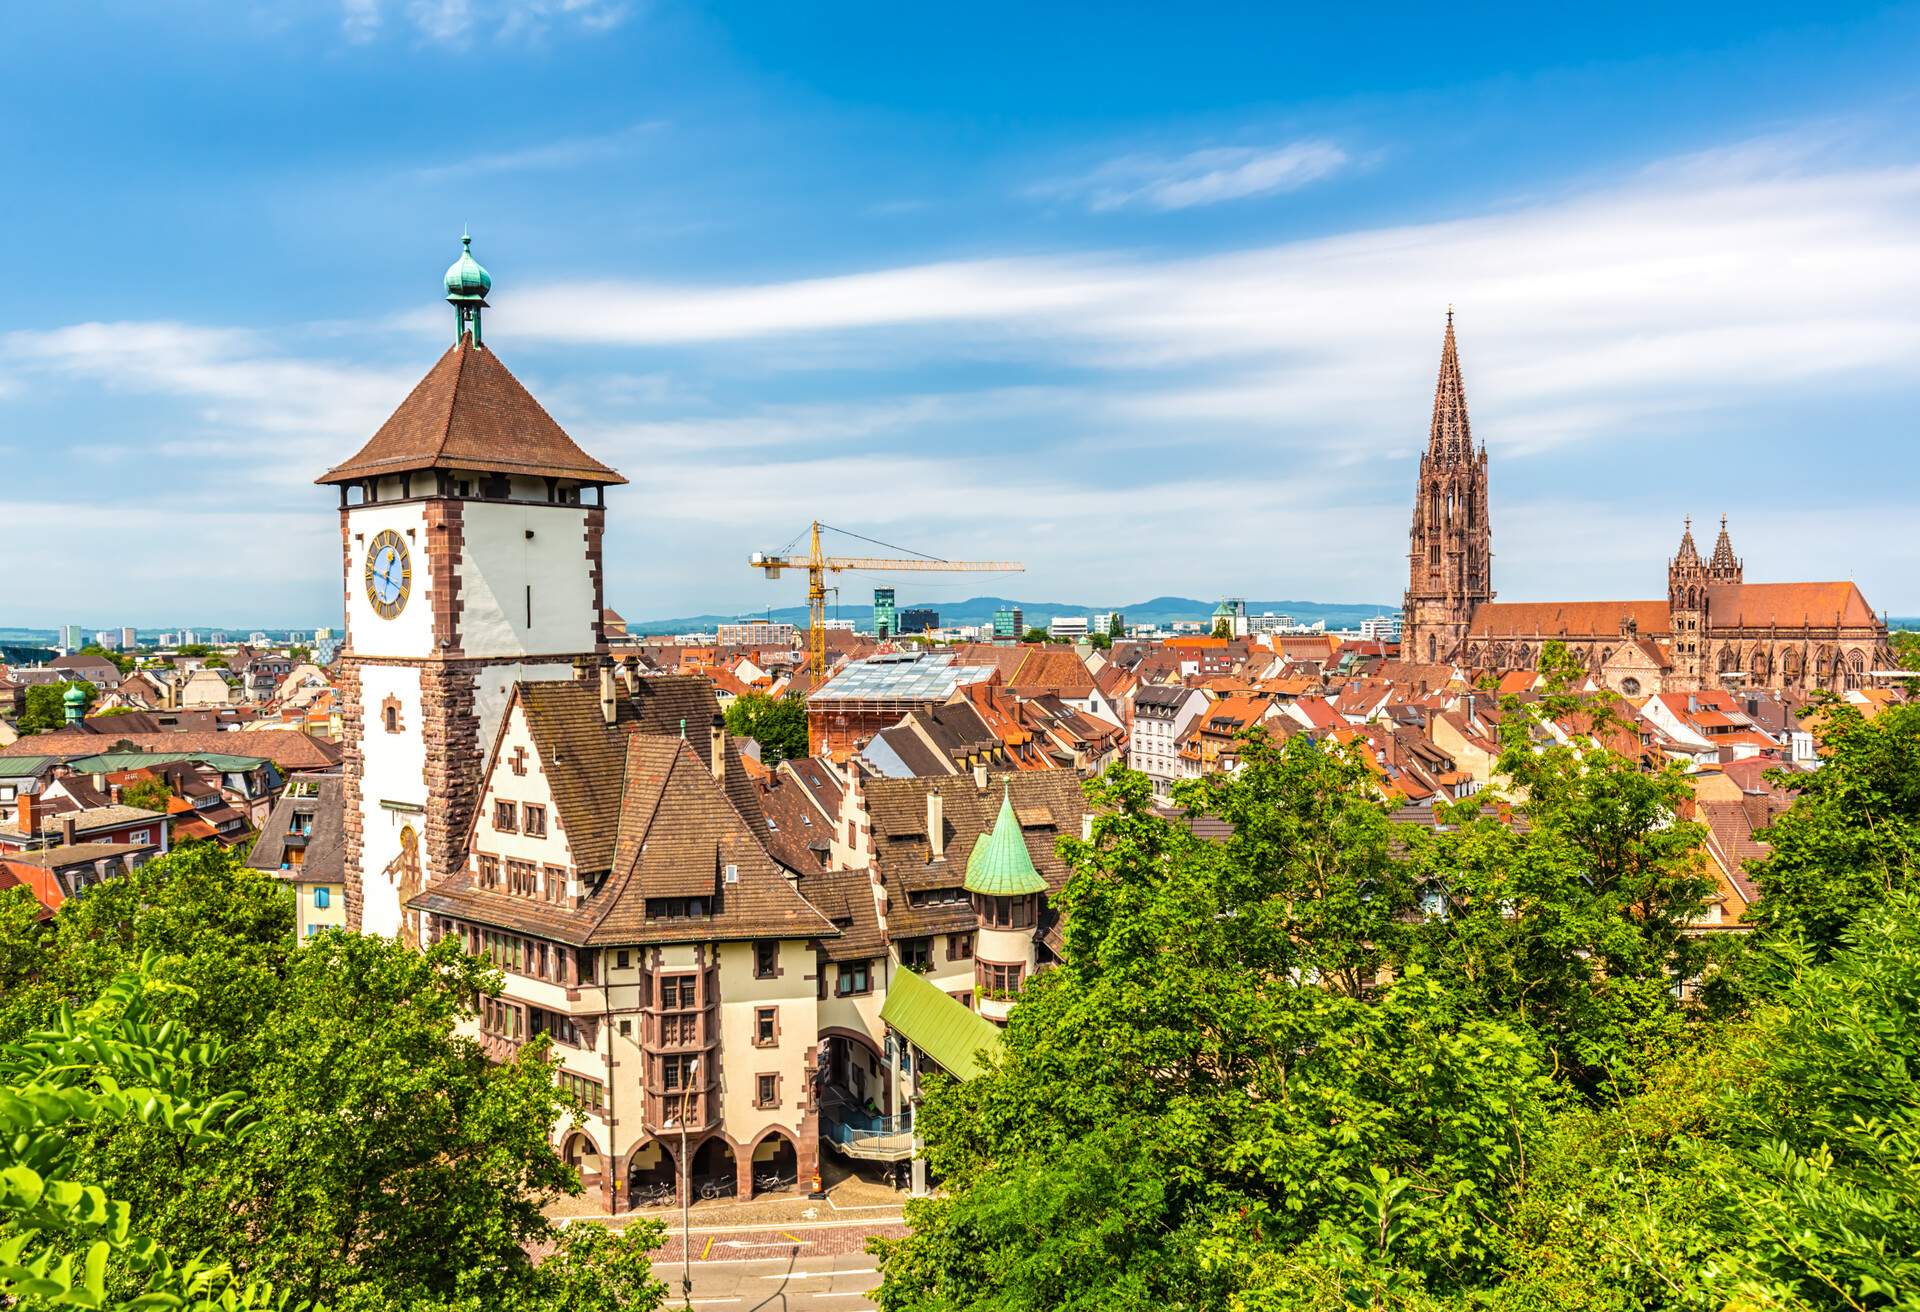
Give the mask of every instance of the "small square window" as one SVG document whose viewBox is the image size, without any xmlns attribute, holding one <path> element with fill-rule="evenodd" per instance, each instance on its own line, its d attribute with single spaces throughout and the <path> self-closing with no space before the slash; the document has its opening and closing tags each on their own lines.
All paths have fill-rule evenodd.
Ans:
<svg viewBox="0 0 1920 1312">
<path fill-rule="evenodd" d="M 615 955 L 615 965 L 617 969 L 624 970 L 630 968 L 630 949 L 618 949 Z"/>
<path fill-rule="evenodd" d="M 754 976 L 761 979 L 772 978 L 778 976 L 779 945 L 777 941 L 762 940 L 754 942 Z"/>
<path fill-rule="evenodd" d="M 313 891 L 312 898 L 313 906 L 317 909 L 327 909 L 330 905 L 330 889 L 323 887 L 316 887 Z"/>
<path fill-rule="evenodd" d="M 630 1019 L 623 1019 L 619 1021 L 619 1033 L 622 1038 L 630 1038 L 632 1034 L 632 1023 Z"/>
<path fill-rule="evenodd" d="M 776 1106 L 778 1102 L 778 1074 L 761 1074 L 756 1077 L 756 1093 L 755 1106 L 763 1108 Z"/>
<path fill-rule="evenodd" d="M 777 1007 L 756 1007 L 754 1027 L 754 1042 L 756 1046 L 770 1046 L 776 1043 L 778 1038 L 778 1030 Z"/>
<path fill-rule="evenodd" d="M 518 827 L 518 817 L 517 804 L 511 801 L 497 801 L 495 805 L 494 826 L 498 832 L 515 832 Z"/>
</svg>

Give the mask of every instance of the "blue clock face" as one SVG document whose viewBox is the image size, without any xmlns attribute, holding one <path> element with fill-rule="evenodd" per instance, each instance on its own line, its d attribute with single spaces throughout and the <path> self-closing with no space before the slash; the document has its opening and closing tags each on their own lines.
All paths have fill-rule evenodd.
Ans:
<svg viewBox="0 0 1920 1312">
<path fill-rule="evenodd" d="M 395 617 L 404 607 L 410 594 L 411 574 L 410 556 L 404 539 L 391 529 L 377 534 L 368 548 L 365 561 L 365 581 L 368 598 L 377 614 L 388 619 Z"/>
</svg>

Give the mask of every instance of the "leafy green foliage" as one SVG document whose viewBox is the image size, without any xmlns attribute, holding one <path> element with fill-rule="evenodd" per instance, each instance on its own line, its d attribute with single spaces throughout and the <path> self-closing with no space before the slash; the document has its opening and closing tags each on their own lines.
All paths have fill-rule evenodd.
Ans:
<svg viewBox="0 0 1920 1312">
<path fill-rule="evenodd" d="M 1870 719 L 1842 700 L 1827 696 L 1812 713 L 1824 766 L 1815 772 L 1784 777 L 1779 781 L 1798 790 L 1796 804 L 1763 835 L 1773 852 L 1753 872 L 1763 896 L 1753 919 L 1763 928 L 1807 941 L 1818 953 L 1834 950 L 1857 917 L 1893 892 L 1912 887 L 1920 867 L 1920 703 L 1895 706 Z"/>
<path fill-rule="evenodd" d="M 541 1205 L 580 1184 L 549 1146 L 549 1133 L 568 1107 L 543 1045 L 527 1044 L 513 1061 L 496 1065 L 456 1030 L 479 994 L 497 991 L 500 976 L 447 940 L 423 953 L 386 940 L 333 932 L 293 947 L 294 907 L 289 887 L 208 844 L 181 849 L 64 903 L 50 924 L 38 924 L 22 888 L 0 894 L 0 1038 L 41 1052 L 39 1033 L 64 1025 L 71 1000 L 98 1000 L 102 1018 L 118 1015 L 128 970 L 138 970 L 142 1033 L 197 1035 L 170 1091 L 190 1108 L 245 1108 L 217 1134 L 184 1134 L 180 1117 L 107 1115 L 62 1123 L 68 1175 L 111 1203 L 155 1254 L 207 1253 L 204 1284 L 217 1295 L 236 1280 L 286 1297 L 354 1311 L 551 1312 L 581 1307 L 646 1312 L 664 1295 L 645 1262 L 659 1235 L 645 1226 L 619 1237 L 586 1225 L 556 1231 Z M 143 1269 L 114 1249 L 106 1278 L 132 1281 Z M 14 1068 L 0 1066 L 0 1103 L 13 1088 Z M 546 1245 L 555 1250 L 543 1263 L 528 1256 Z"/>
<path fill-rule="evenodd" d="M 809 740 L 804 701 L 791 697 L 775 698 L 759 692 L 749 692 L 736 697 L 724 713 L 727 731 L 737 736 L 750 738 L 760 744 L 762 763 L 773 765 L 785 760 L 805 757 L 808 753 Z"/>
<path fill-rule="evenodd" d="M 65 695 L 70 688 L 79 688 L 86 694 L 83 708 L 90 708 L 98 696 L 97 690 L 83 679 L 61 683 L 34 685 L 27 687 L 22 711 L 16 724 L 22 734 L 33 734 L 56 730 L 66 725 Z"/>
<path fill-rule="evenodd" d="M 123 805 L 144 809 L 165 812 L 173 794 L 166 781 L 159 777 L 149 777 L 136 780 L 122 788 L 120 799 Z"/>
<path fill-rule="evenodd" d="M 141 972 L 117 976 L 84 1012 L 61 1007 L 55 1027 L 0 1046 L 0 1300 L 25 1309 L 52 1307 L 234 1309 L 286 1307 L 286 1300 L 265 1283 L 240 1277 L 227 1264 L 196 1256 L 177 1261 L 149 1235 L 135 1230 L 130 1202 L 91 1181 L 96 1172 L 88 1147 L 102 1137 L 143 1132 L 189 1148 L 243 1143 L 259 1126 L 239 1094 L 203 1092 L 204 1075 L 221 1062 L 221 1049 L 152 1014 L 145 962 Z"/>
<path fill-rule="evenodd" d="M 1145 779 L 1114 769 L 1089 786 L 1098 814 L 1091 842 L 1062 842 L 1074 873 L 1060 896 L 1067 960 L 1033 978 L 1012 1014 L 997 1064 L 968 1083 L 930 1078 L 918 1124 L 943 1193 L 909 1205 L 910 1237 L 874 1243 L 884 1275 L 880 1304 L 894 1312 L 1120 1308 L 1306 1312 L 1373 1306 L 1412 1312 L 1920 1310 L 1920 890 L 1911 886 L 1918 718 L 1904 707 L 1867 721 L 1839 706 L 1820 711 L 1825 763 L 1774 830 L 1775 855 L 1761 871 L 1777 907 L 1725 972 L 1690 931 L 1711 892 L 1683 776 L 1647 767 L 1607 703 L 1580 695 L 1581 672 L 1547 661 L 1541 694 L 1507 703 L 1501 768 L 1513 791 L 1443 807 L 1438 827 L 1394 827 L 1362 761 L 1297 737 L 1278 747 L 1249 734 L 1241 772 L 1179 786 L 1176 801 L 1229 824 L 1230 836 L 1209 842 L 1154 809 Z M 1683 998 L 1682 982 L 1735 977 L 1726 1005 L 1708 1009 Z"/>
</svg>

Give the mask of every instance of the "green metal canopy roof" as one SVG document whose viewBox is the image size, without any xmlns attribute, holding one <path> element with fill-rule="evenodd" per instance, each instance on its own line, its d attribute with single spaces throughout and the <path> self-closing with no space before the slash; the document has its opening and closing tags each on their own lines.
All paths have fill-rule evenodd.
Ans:
<svg viewBox="0 0 1920 1312">
<path fill-rule="evenodd" d="M 223 773 L 247 773 L 265 763 L 268 758 L 230 754 L 191 752 L 154 753 L 134 751 L 102 752 L 70 761 L 69 766 L 78 773 L 103 773 L 144 768 L 186 760 L 204 764 Z"/>
<path fill-rule="evenodd" d="M 15 778 L 35 776 L 53 764 L 57 758 L 49 756 L 17 756 L 13 757 L 0 757 L 0 778 Z"/>
<path fill-rule="evenodd" d="M 880 1019 L 947 1071 L 960 1080 L 969 1080 L 983 1070 L 982 1051 L 989 1055 L 998 1053 L 1002 1040 L 997 1027 L 914 971 L 902 969 L 892 975 Z"/>
<path fill-rule="evenodd" d="M 1047 885 L 1034 864 L 1012 804 L 1009 790 L 1003 793 L 1003 803 L 992 831 L 976 843 L 968 859 L 963 886 L 967 891 L 992 896 L 1016 896 L 1043 892 Z"/>
</svg>

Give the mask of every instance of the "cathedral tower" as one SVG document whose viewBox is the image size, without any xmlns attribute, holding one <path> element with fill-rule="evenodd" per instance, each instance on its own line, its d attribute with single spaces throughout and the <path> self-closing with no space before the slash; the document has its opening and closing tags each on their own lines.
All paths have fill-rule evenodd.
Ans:
<svg viewBox="0 0 1920 1312">
<path fill-rule="evenodd" d="M 601 551 L 605 487 L 627 481 L 582 451 L 483 343 L 480 318 L 493 283 L 463 240 L 463 252 L 445 276 L 446 298 L 456 311 L 456 341 L 362 450 L 315 481 L 339 487 L 347 634 L 337 690 L 344 729 L 345 874 L 349 926 L 383 934 L 417 935 L 405 903 L 429 881 L 463 864 L 465 830 L 478 798 L 483 761 L 514 680 L 573 678 L 580 666 L 604 661 Z"/>
<path fill-rule="evenodd" d="M 1427 451 L 1421 458 L 1410 539 L 1409 581 L 1403 605 L 1402 659 L 1427 662 L 1454 659 L 1466 635 L 1475 605 L 1492 599 L 1486 451 L 1473 445 L 1453 323 L 1449 308 Z"/>
<path fill-rule="evenodd" d="M 1711 580 L 1708 567 L 1699 555 L 1691 531 L 1690 515 L 1686 520 L 1679 549 L 1669 563 L 1668 603 L 1670 618 L 1670 643 L 1673 666 L 1672 683 L 1675 688 L 1697 689 L 1703 686 L 1708 629 L 1706 624 L 1707 588 Z"/>
</svg>

